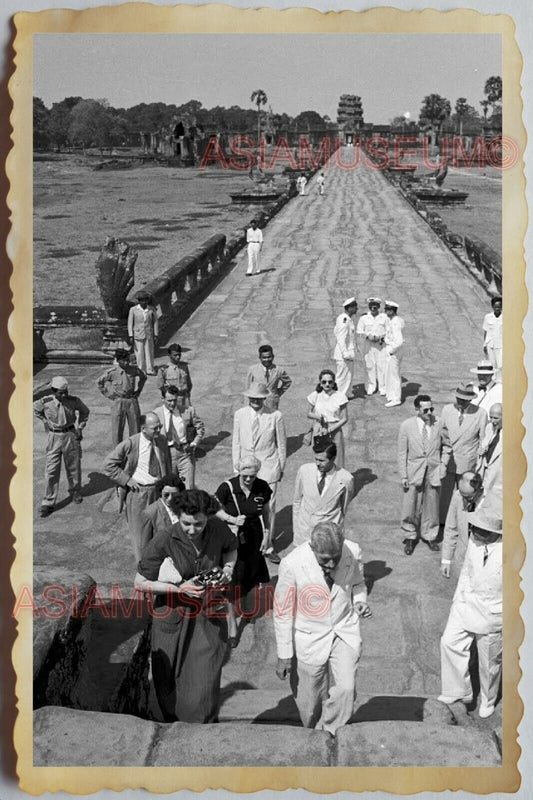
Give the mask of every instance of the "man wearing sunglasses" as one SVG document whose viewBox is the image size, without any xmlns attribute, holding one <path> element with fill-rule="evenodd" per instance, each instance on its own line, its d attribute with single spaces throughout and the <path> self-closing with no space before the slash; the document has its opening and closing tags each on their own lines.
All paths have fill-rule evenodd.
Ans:
<svg viewBox="0 0 533 800">
<path fill-rule="evenodd" d="M 405 555 L 411 555 L 415 548 L 418 537 L 422 538 L 431 550 L 438 551 L 440 546 L 435 541 L 439 531 L 439 504 L 441 476 L 440 466 L 442 443 L 439 420 L 434 415 L 434 409 L 430 396 L 423 394 L 416 397 L 414 401 L 416 415 L 404 421 L 400 427 L 398 442 L 398 465 L 402 488 L 404 492 L 401 516 L 401 531 L 403 538 Z"/>
</svg>

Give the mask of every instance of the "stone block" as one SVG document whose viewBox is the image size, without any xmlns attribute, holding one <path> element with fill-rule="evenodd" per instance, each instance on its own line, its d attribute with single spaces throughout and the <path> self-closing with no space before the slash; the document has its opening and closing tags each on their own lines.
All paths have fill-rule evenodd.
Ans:
<svg viewBox="0 0 533 800">
<path fill-rule="evenodd" d="M 160 739 L 150 761 L 150 766 L 213 766 L 218 767 L 241 766 L 330 766 L 329 736 L 325 732 L 281 725 L 244 725 L 240 723 L 193 725 L 182 723 L 159 725 Z"/>
<path fill-rule="evenodd" d="M 492 736 L 489 732 L 449 725 L 399 721 L 382 721 L 378 722 L 363 722 L 345 726 L 337 731 L 337 759 L 336 766 L 368 766 L 399 767 L 419 766 L 478 767 L 501 766 L 501 760 Z"/>
<path fill-rule="evenodd" d="M 48 706 L 34 711 L 34 766 L 146 766 L 149 762 L 150 754 L 157 735 L 158 727 L 157 723 L 140 719 L 134 716 L 77 710 L 62 707 Z"/>
</svg>

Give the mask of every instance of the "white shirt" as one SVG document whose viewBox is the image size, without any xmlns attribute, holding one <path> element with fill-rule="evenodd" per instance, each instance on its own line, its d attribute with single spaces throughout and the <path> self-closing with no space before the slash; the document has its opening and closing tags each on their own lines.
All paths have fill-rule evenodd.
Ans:
<svg viewBox="0 0 533 800">
<path fill-rule="evenodd" d="M 263 236 L 262 231 L 258 228 L 254 229 L 251 227 L 247 229 L 247 242 L 250 244 L 261 244 L 263 241 Z"/>
<path fill-rule="evenodd" d="M 496 317 L 493 311 L 485 315 L 483 323 L 483 329 L 485 333 L 485 345 L 498 349 L 502 349 L 502 333 L 503 313 L 498 317 Z"/>
<path fill-rule="evenodd" d="M 165 508 L 165 510 L 172 524 L 176 524 L 179 520 L 179 519 L 178 515 L 173 512 L 166 504 L 164 504 Z"/>
<path fill-rule="evenodd" d="M 502 403 L 502 384 L 499 382 L 493 382 L 493 384 L 486 389 L 474 386 L 474 390 L 476 393 L 476 397 L 470 401 L 472 404 L 484 409 L 488 415 L 492 406 L 497 403 Z"/>
<path fill-rule="evenodd" d="M 390 355 L 395 354 L 398 349 L 403 345 L 404 341 L 403 335 L 404 321 L 401 317 L 395 316 L 391 319 L 387 318 L 387 323 L 385 337 L 385 345 Z"/>
<path fill-rule="evenodd" d="M 139 455 L 137 467 L 132 477 L 132 479 L 141 485 L 151 485 L 157 483 L 158 477 L 152 476 L 149 472 L 149 465 L 152 442 L 142 434 L 141 435 L 139 441 Z M 155 450 L 156 454 L 157 457 L 157 450 Z"/>
<path fill-rule="evenodd" d="M 176 412 L 172 412 L 172 422 L 178 438 L 178 442 L 173 442 L 176 444 L 186 444 L 186 435 L 184 422 L 180 414 Z M 170 423 L 171 412 L 167 407 L 163 407 L 164 421 L 164 427 L 165 433 L 168 431 Z"/>
<path fill-rule="evenodd" d="M 433 425 L 431 425 L 427 424 L 424 420 L 417 416 L 416 418 L 420 433 L 423 435 L 423 430 L 425 426 L 427 430 L 428 441 L 430 437 Z"/>
<path fill-rule="evenodd" d="M 370 335 L 383 337 L 385 336 L 387 316 L 383 313 L 378 313 L 375 317 L 369 312 L 362 315 L 359 320 L 357 326 L 357 334 L 363 335 L 366 337 Z M 378 342 L 372 342 L 370 344 L 376 344 Z"/>
</svg>

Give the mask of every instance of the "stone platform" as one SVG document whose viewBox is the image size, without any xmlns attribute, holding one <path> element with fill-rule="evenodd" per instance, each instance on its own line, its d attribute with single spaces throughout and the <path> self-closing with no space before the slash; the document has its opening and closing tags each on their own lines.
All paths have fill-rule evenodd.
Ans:
<svg viewBox="0 0 533 800">
<path fill-rule="evenodd" d="M 283 553 L 291 543 L 291 501 L 296 471 L 313 456 L 301 439 L 308 428 L 306 396 L 314 389 L 320 369 L 333 366 L 333 326 L 345 298 L 356 294 L 363 312 L 369 295 L 397 301 L 405 322 L 404 405 L 387 410 L 380 396 L 364 397 L 362 361 L 356 363 L 357 398 L 349 403 L 349 422 L 345 428 L 346 466 L 354 475 L 358 491 L 347 516 L 347 536 L 361 544 L 373 617 L 362 622 L 363 652 L 358 675 L 358 690 L 366 710 L 361 725 L 414 724 L 412 698 L 435 698 L 440 692 L 439 639 L 446 621 L 457 575 L 446 581 L 439 573 L 439 555 L 420 543 L 411 557 L 404 556 L 399 526 L 401 492 L 396 463 L 398 425 L 413 412 L 412 400 L 420 391 L 431 393 L 437 412 L 452 399 L 457 382 L 471 378 L 469 370 L 482 355 L 482 318 L 490 307 L 487 294 L 378 170 L 361 165 L 353 171 L 331 166 L 323 197 L 312 180 L 306 196 L 293 198 L 266 228 L 260 275 L 245 277 L 246 253 L 240 252 L 236 266 L 172 339 L 182 345 L 193 379 L 192 400 L 208 431 L 197 467 L 198 486 L 212 491 L 232 474 L 231 441 L 233 412 L 245 403 L 241 394 L 248 366 L 256 361 L 259 344 L 272 343 L 278 364 L 289 372 L 294 383 L 280 405 L 288 430 L 288 462 L 278 496 L 276 548 Z M 135 565 L 124 518 L 117 513 L 113 490 L 100 469 L 110 446 L 109 407 L 94 385 L 100 368 L 50 365 L 36 375 L 38 384 L 55 374 L 64 374 L 92 411 L 83 444 L 84 505 L 71 505 L 63 482 L 56 512 L 43 521 L 37 518 L 43 484 L 45 434 L 35 422 L 34 563 L 83 570 L 95 580 L 106 597 L 114 584 L 131 593 Z M 272 620 L 265 616 L 245 628 L 223 671 L 224 702 L 220 714 L 229 720 L 245 714 L 241 695 L 253 690 L 265 694 L 249 707 L 266 712 L 290 694 L 274 673 L 275 655 Z M 466 722 L 474 733 L 501 729 L 501 707 L 490 720 L 481 721 L 473 711 Z M 160 403 L 154 379 L 150 377 L 140 400 L 143 412 Z M 158 354 L 158 363 L 166 361 L 164 348 Z"/>
</svg>

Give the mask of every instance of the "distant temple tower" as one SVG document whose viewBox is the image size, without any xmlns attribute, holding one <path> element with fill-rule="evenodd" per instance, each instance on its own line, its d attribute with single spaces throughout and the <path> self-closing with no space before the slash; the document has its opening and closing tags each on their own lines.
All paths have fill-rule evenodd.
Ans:
<svg viewBox="0 0 533 800">
<path fill-rule="evenodd" d="M 357 135 L 362 129 L 364 121 L 361 97 L 354 95 L 344 94 L 340 96 L 337 113 L 337 122 L 344 134 L 346 144 L 353 144 Z"/>
</svg>

